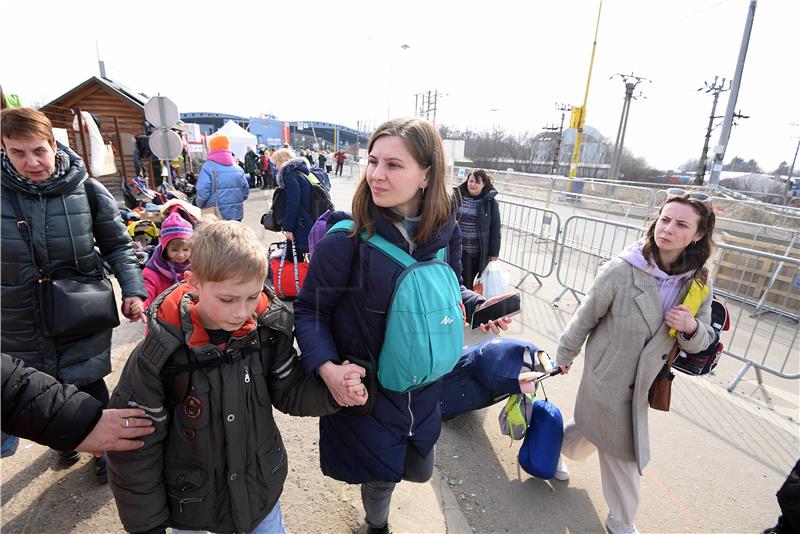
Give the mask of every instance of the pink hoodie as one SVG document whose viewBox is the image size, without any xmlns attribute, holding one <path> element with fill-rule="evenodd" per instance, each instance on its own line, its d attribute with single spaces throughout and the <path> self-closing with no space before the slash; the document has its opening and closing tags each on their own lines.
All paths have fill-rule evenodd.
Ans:
<svg viewBox="0 0 800 534">
<path fill-rule="evenodd" d="M 235 164 L 232 154 L 229 150 L 223 150 L 217 150 L 208 152 L 207 159 L 215 162 L 219 164 L 227 166 L 231 166 Z"/>
</svg>

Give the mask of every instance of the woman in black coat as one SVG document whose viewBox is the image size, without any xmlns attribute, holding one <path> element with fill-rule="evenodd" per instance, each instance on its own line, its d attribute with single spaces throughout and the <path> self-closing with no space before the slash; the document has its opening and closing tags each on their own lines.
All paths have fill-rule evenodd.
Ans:
<svg viewBox="0 0 800 534">
<path fill-rule="evenodd" d="M 475 277 L 481 273 L 490 262 L 498 259 L 501 243 L 501 223 L 499 205 L 496 199 L 497 192 L 493 187 L 491 175 L 482 169 L 476 169 L 469 174 L 467 180 L 454 190 L 454 198 L 458 211 L 458 221 L 462 235 L 462 273 L 464 285 L 471 290 Z"/>
<path fill-rule="evenodd" d="M 141 320 L 146 292 L 141 272 L 134 254 L 131 239 L 122 220 L 115 200 L 102 184 L 88 177 L 84 161 L 68 148 L 55 142 L 50 121 L 44 114 L 31 108 L 16 108 L 2 111 L 2 176 L 2 196 L 0 228 L 3 254 L 0 301 L 0 329 L 2 333 L 3 351 L 64 383 L 73 385 L 96 398 L 104 407 L 108 401 L 108 390 L 102 378 L 111 372 L 111 328 L 83 335 L 48 336 L 44 327 L 37 289 L 42 279 L 90 279 L 102 276 L 101 258 L 110 265 L 122 290 L 122 314 L 130 320 Z M 81 310 L 51 310 L 57 322 Z M 105 460 L 101 457 L 95 467 L 99 478 L 105 478 Z M 78 460 L 77 452 L 68 451 L 61 456 L 66 464 Z M 110 319 L 119 322 L 116 313 Z M 95 246 L 99 247 L 100 257 L 96 253 Z"/>
<path fill-rule="evenodd" d="M 62 385 L 48 375 L 29 367 L 25 367 L 22 361 L 13 359 L 4 353 L 2 357 L 2 433 L 29 439 L 58 450 L 76 450 L 84 452 L 97 452 L 109 450 L 125 451 L 140 448 L 145 442 L 133 439 L 152 433 L 154 429 L 152 421 L 144 417 L 144 410 L 138 409 L 105 410 L 99 401 L 69 385 Z"/>
</svg>

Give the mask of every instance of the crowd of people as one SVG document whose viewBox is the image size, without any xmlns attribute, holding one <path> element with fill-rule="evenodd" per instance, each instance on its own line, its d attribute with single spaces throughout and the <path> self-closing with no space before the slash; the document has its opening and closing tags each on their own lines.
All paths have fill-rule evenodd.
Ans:
<svg viewBox="0 0 800 534">
<path fill-rule="evenodd" d="M 21 108 L 2 112 L 2 331 L 3 431 L 35 440 L 57 449 L 61 462 L 74 463 L 81 451 L 96 452 L 95 475 L 110 482 L 123 527 L 130 532 L 285 532 L 279 498 L 288 471 L 286 453 L 270 407 L 289 414 L 320 417 L 319 463 L 325 476 L 361 487 L 365 533 L 389 532 L 390 501 L 397 482 L 425 482 L 431 477 L 441 425 L 439 376 L 402 391 L 386 386 L 381 363 L 392 328 L 389 322 L 396 282 L 407 265 L 444 257 L 444 274 L 459 290 L 452 303 L 466 317 L 495 301 L 472 291 L 473 280 L 500 255 L 500 211 L 490 173 L 477 168 L 452 193 L 447 190 L 443 142 L 433 124 L 421 119 L 391 119 L 377 128 L 368 142 L 368 165 L 356 188 L 350 211 L 329 213 L 293 312 L 269 287 L 265 247 L 241 218 L 250 187 L 284 187 L 286 194 L 285 238 L 294 241 L 300 254 L 309 250 L 309 173 L 312 166 L 342 169 L 344 153 L 247 150 L 243 169 L 237 166 L 225 136 L 214 136 L 197 183 L 197 207 L 218 210 L 211 219 L 196 220 L 176 210 L 164 219 L 158 244 L 142 272 L 136 259 L 133 243 L 110 193 L 87 173 L 81 157 L 54 140 L 49 119 L 33 109 Z M 713 247 L 714 214 L 708 196 L 681 193 L 668 196 L 643 238 L 605 266 L 559 340 L 556 359 L 565 374 L 582 349 L 586 358 L 573 419 L 566 424 L 563 455 L 581 461 L 598 452 L 610 532 L 634 532 L 641 472 L 649 460 L 647 391 L 661 368 L 675 328 L 679 347 L 695 353 L 711 344 L 710 293 L 694 316 L 681 302 L 690 284 L 712 285 L 704 268 Z M 129 357 L 111 398 L 103 378 L 111 372 L 111 332 L 119 315 L 81 325 L 81 298 L 72 286 L 105 280 L 104 263 L 110 266 L 122 290 L 121 314 L 132 321 L 146 320 L 145 336 Z M 507 329 L 511 319 L 501 318 L 480 326 L 482 331 L 496 335 Z M 455 345 L 463 341 L 463 321 L 445 333 Z M 561 461 L 556 477 L 569 478 L 566 462 Z"/>
</svg>

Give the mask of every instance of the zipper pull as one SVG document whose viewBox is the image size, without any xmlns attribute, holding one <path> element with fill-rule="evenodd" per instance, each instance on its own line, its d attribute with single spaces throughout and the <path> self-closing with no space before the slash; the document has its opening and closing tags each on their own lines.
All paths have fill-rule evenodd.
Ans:
<svg viewBox="0 0 800 534">
<path fill-rule="evenodd" d="M 244 369 L 245 370 L 244 381 L 246 383 L 250 383 L 251 379 L 250 380 L 249 370 L 247 366 L 245 366 Z"/>
</svg>

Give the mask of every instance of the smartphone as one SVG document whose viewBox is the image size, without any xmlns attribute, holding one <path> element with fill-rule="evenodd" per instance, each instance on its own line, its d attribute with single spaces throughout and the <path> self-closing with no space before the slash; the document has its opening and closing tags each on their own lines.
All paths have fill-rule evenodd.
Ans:
<svg viewBox="0 0 800 534">
<path fill-rule="evenodd" d="M 520 293 L 516 293 L 481 309 L 475 311 L 472 316 L 471 323 L 471 329 L 475 330 L 479 329 L 480 325 L 488 323 L 491 320 L 495 320 L 520 313 L 521 309 L 521 297 Z"/>
</svg>

